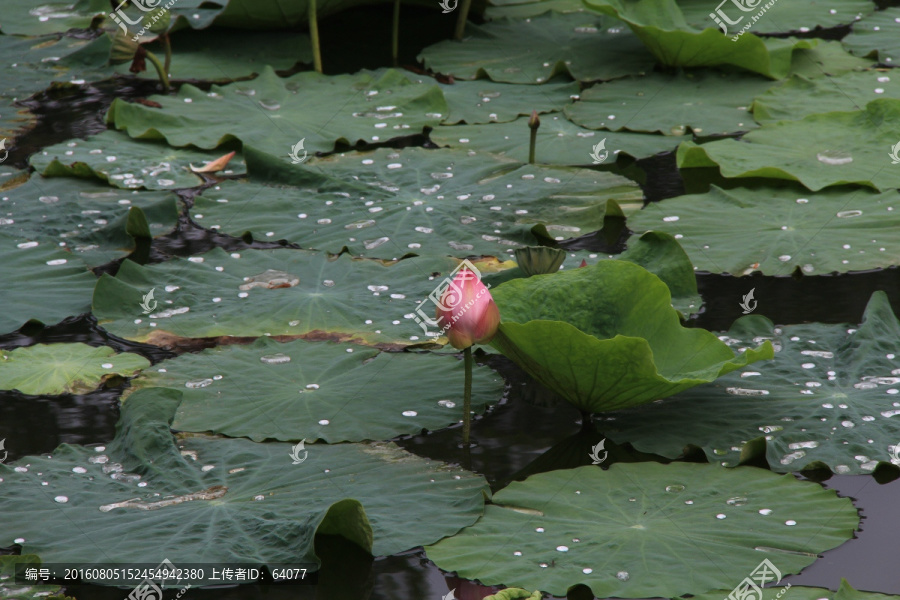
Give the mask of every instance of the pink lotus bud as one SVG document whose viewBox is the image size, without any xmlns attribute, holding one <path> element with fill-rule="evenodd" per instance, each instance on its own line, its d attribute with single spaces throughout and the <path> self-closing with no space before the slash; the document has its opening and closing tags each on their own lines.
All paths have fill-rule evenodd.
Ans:
<svg viewBox="0 0 900 600">
<path fill-rule="evenodd" d="M 443 294 L 435 315 L 443 327 L 450 327 L 445 331 L 451 345 L 458 349 L 464 349 L 476 344 L 485 344 L 491 341 L 497 331 L 500 321 L 499 311 L 488 289 L 471 270 L 464 268 L 458 271 L 451 284 Z"/>
<path fill-rule="evenodd" d="M 579 268 L 583 268 L 589 266 L 584 258 L 581 262 L 581 265 L 580 263 Z"/>
</svg>

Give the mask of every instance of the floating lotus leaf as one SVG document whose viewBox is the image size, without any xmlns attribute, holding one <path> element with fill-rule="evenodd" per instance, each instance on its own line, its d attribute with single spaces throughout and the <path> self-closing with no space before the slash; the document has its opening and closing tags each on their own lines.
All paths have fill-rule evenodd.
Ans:
<svg viewBox="0 0 900 600">
<path fill-rule="evenodd" d="M 809 79 L 838 75 L 852 71 L 867 69 L 875 65 L 875 60 L 856 57 L 844 50 L 839 41 L 832 41 L 820 40 L 814 48 L 806 49 L 796 49 L 792 56 L 791 75 L 801 75 Z"/>
<path fill-rule="evenodd" d="M 459 263 L 451 258 L 413 257 L 385 267 L 381 262 L 295 250 L 248 250 L 231 254 L 218 248 L 203 255 L 143 267 L 125 260 L 115 278 L 105 273 L 98 282 L 93 296 L 93 312 L 105 329 L 121 337 L 168 346 L 179 338 L 232 337 L 282 336 L 403 345 L 426 341 L 421 328 L 412 320 L 417 305 L 442 281 L 432 274 L 448 275 Z M 143 298 L 153 289 L 155 301 L 147 315 L 142 308 Z M 426 309 L 431 317 L 434 307 Z"/>
<path fill-rule="evenodd" d="M 761 77 L 735 73 L 727 74 L 708 71 L 693 71 L 675 74 L 653 73 L 640 77 L 619 79 L 594 86 L 581 94 L 581 100 L 564 108 L 566 117 L 582 127 L 615 131 L 627 130 L 683 136 L 688 130 L 699 136 L 703 136 L 750 130 L 758 127 L 748 109 L 753 99 L 774 85 L 771 81 Z"/>
<path fill-rule="evenodd" d="M 712 20 L 701 29 L 691 26 L 674 0 L 585 0 L 587 6 L 598 13 L 614 16 L 626 22 L 637 36 L 663 65 L 674 67 L 697 67 L 723 65 L 733 65 L 775 79 L 785 78 L 790 69 L 792 52 L 797 49 L 814 47 L 817 42 L 813 40 L 779 39 L 774 38 L 762 39 L 748 32 L 734 40 L 737 29 L 730 30 L 726 37 Z"/>
<path fill-rule="evenodd" d="M 512 121 L 521 116 L 528 116 L 534 110 L 542 114 L 560 109 L 571 102 L 579 93 L 579 84 L 561 76 L 541 86 L 506 84 L 482 80 L 470 81 L 459 80 L 451 84 L 441 84 L 440 86 L 449 107 L 449 116 L 444 120 L 444 124 L 456 124 L 462 122 L 469 124 L 477 124 Z"/>
<path fill-rule="evenodd" d="M 541 123 L 537 133 L 536 160 L 537 164 L 568 165 L 595 165 L 592 153 L 596 144 L 604 143 L 597 155 L 607 164 L 613 164 L 619 152 L 637 158 L 647 157 L 661 152 L 670 151 L 679 143 L 675 137 L 643 133 L 594 131 L 580 127 L 567 120 L 562 113 L 549 113 L 540 117 Z M 522 117 L 512 122 L 474 125 L 439 126 L 430 133 L 431 140 L 440 145 L 458 149 L 470 148 L 493 153 L 522 162 L 528 162 L 530 132 L 528 126 L 528 118 Z"/>
<path fill-rule="evenodd" d="M 757 361 L 772 358 L 774 352 L 768 343 L 737 356 L 713 334 L 702 329 L 682 327 L 667 287 L 659 278 L 640 267 L 626 261 L 606 260 L 592 266 L 510 281 L 491 291 L 500 310 L 502 323 L 492 345 L 514 361 L 533 377 L 583 411 L 602 412 L 645 403 L 670 396 Z"/>
<path fill-rule="evenodd" d="M 816 555 L 851 538 L 860 520 L 851 500 L 813 483 L 751 467 L 727 469 L 705 464 L 613 463 L 607 471 L 593 466 L 537 474 L 498 491 L 478 523 L 425 549 L 430 559 L 443 569 L 486 584 L 516 585 L 564 597 L 572 586 L 584 583 L 598 598 L 635 598 L 672 597 L 730 587 L 751 574 L 763 559 L 768 559 L 784 574 L 795 573 L 815 561 Z"/>
<path fill-rule="evenodd" d="M 116 187 L 130 189 L 144 188 L 154 190 L 185 188 L 200 186 L 204 181 L 201 176 L 191 171 L 190 166 L 201 167 L 207 162 L 219 158 L 223 152 L 203 152 L 187 149 L 176 149 L 161 143 L 135 141 L 123 133 L 108 130 L 84 140 L 74 140 L 45 148 L 40 154 L 33 155 L 29 163 L 46 177 L 70 176 L 99 178 Z M 222 174 L 244 173 L 246 168 L 240 156 L 234 156 Z"/>
<path fill-rule="evenodd" d="M 525 84 L 545 83 L 558 74 L 565 73 L 580 81 L 607 80 L 649 70 L 655 61 L 638 39 L 617 20 L 592 14 L 547 14 L 528 20 L 512 20 L 495 21 L 481 26 L 470 23 L 466 25 L 466 35 L 463 41 L 446 40 L 424 49 L 418 58 L 431 70 L 461 79 L 476 79 L 486 77 L 497 82 Z"/>
<path fill-rule="evenodd" d="M 900 381 L 900 326 L 883 291 L 872 295 L 861 326 L 815 324 L 793 325 L 775 329 L 767 319 L 752 314 L 737 321 L 725 340 L 733 347 L 744 347 L 769 338 L 778 350 L 775 361 L 727 376 L 713 384 L 697 388 L 645 411 L 624 411 L 598 426 L 617 442 L 629 441 L 639 450 L 670 457 L 679 456 L 687 443 L 703 448 L 710 460 L 729 465 L 737 464 L 742 446 L 749 440 L 765 435 L 768 440 L 766 455 L 772 470 L 784 472 L 825 465 L 836 473 L 871 473 L 879 461 L 890 462 L 892 448 L 900 442 L 900 409 L 897 395 Z"/>
<path fill-rule="evenodd" d="M 249 345 L 219 347 L 194 354 L 186 354 L 165 362 L 133 382 L 135 388 L 161 386 L 181 389 L 184 395 L 172 426 L 179 431 L 211 432 L 261 441 L 268 439 L 284 441 L 317 440 L 333 442 L 390 439 L 402 434 L 415 435 L 424 429 L 437 430 L 462 420 L 463 363 L 454 357 L 412 353 L 386 353 L 353 345 L 299 340 L 283 344 L 264 337 Z M 473 410 L 479 413 L 502 397 L 504 386 L 502 378 L 486 367 L 473 369 Z"/>
<path fill-rule="evenodd" d="M 876 9 L 875 4 L 868 0 L 793 0 L 789 2 L 777 1 L 767 8 L 763 15 L 754 23 L 749 31 L 758 34 L 783 34 L 789 32 L 805 32 L 817 28 L 825 29 L 852 23 L 861 16 L 870 14 Z M 678 0 L 678 4 L 687 22 L 697 29 L 716 28 L 720 26 L 709 16 L 719 6 L 711 6 L 707 0 Z M 733 35 L 751 21 L 768 2 L 751 0 L 743 3 L 749 10 L 743 11 L 734 4 L 728 3 L 721 5 L 721 9 L 730 20 L 739 22 L 728 26 L 729 33 Z"/>
<path fill-rule="evenodd" d="M 10 351 L 0 350 L 0 390 L 18 390 L 26 394 L 36 395 L 83 394 L 94 390 L 103 382 L 113 376 L 131 377 L 150 365 L 149 361 L 139 355 L 128 353 L 116 354 L 114 349 L 106 346 L 95 347 L 80 343 L 57 343 L 53 344 L 39 344 L 14 349 Z"/>
<path fill-rule="evenodd" d="M 3 12 L 0 16 L 0 31 L 6 35 L 40 35 L 64 32 L 72 28 L 87 28 L 95 16 L 102 16 L 111 11 L 110 3 L 106 0 L 76 0 L 69 2 L 64 1 L 37 5 L 32 0 L 4 0 Z"/>
<path fill-rule="evenodd" d="M 282 29 L 286 27 L 292 28 L 308 23 L 309 0 L 286 2 L 279 0 L 228 0 L 226 9 L 216 19 L 215 24 L 226 27 L 261 29 Z M 319 0 L 316 8 L 318 19 L 343 11 L 366 5 L 376 4 L 381 0 Z M 413 0 L 410 4 L 433 8 L 432 0 Z"/>
<path fill-rule="evenodd" d="M 896 123 L 900 116 L 900 100 L 881 99 L 870 102 L 865 109 L 853 112 L 834 112 L 810 115 L 800 120 L 771 123 L 749 133 L 739 141 L 728 139 L 711 142 L 700 146 L 687 141 L 679 147 L 677 155 L 678 166 L 683 169 L 717 166 L 724 177 L 763 177 L 798 181 L 814 192 L 831 185 L 856 184 L 883 190 L 900 187 L 900 170 L 890 168 L 889 150 L 898 142 Z"/>
<path fill-rule="evenodd" d="M 179 202 L 172 192 L 139 192 L 112 189 L 96 182 L 65 178 L 44 178 L 34 173 L 28 180 L 17 186 L 0 193 L 0 198 L 6 199 L 3 203 L 4 217 L 11 222 L 0 226 L 0 231 L 17 238 L 19 243 L 63 244 L 71 251 L 67 256 L 80 259 L 92 267 L 123 257 L 134 249 L 134 240 L 126 233 L 126 225 L 130 209 L 135 206 L 143 211 L 149 222 L 150 236 L 156 236 L 171 232 L 175 227 L 179 213 Z"/>
<path fill-rule="evenodd" d="M 833 77 L 809 79 L 801 76 L 794 76 L 788 81 L 757 96 L 752 105 L 753 118 L 762 123 L 783 120 L 796 120 L 815 113 L 833 112 L 859 110 L 873 100 L 887 97 L 900 98 L 900 78 L 891 76 L 890 72 L 882 70 L 869 70 L 861 72 L 852 72 Z M 815 98 L 815 102 L 810 102 L 810 98 Z"/>
<path fill-rule="evenodd" d="M 798 268 L 805 274 L 860 271 L 897 264 L 900 251 L 900 195 L 896 190 L 879 193 L 864 189 L 850 191 L 833 189 L 812 193 L 801 189 L 761 187 L 726 190 L 713 186 L 709 193 L 684 196 L 651 204 L 628 218 L 628 227 L 636 231 L 654 230 L 676 235 L 696 268 L 703 271 L 741 275 L 756 270 L 769 275 L 788 275 Z"/>
<path fill-rule="evenodd" d="M 159 388 L 136 392 L 123 406 L 115 440 L 105 449 L 62 444 L 49 456 L 29 456 L 9 465 L 0 465 L 6 517 L 0 523 L 0 543 L 8 546 L 20 537 L 24 553 L 38 554 L 47 563 L 78 563 L 86 567 L 127 563 L 160 563 L 165 557 L 174 563 L 278 563 L 317 562 L 313 544 L 316 532 L 341 535 L 376 555 L 392 554 L 442 538 L 477 520 L 489 491 L 483 477 L 430 460 L 422 459 L 388 443 L 311 445 L 296 454 L 305 459 L 294 465 L 290 443 L 257 443 L 241 439 L 220 439 L 194 435 L 175 441 L 168 423 L 182 395 L 178 391 Z"/>
<path fill-rule="evenodd" d="M 536 167 L 500 160 L 483 153 L 409 148 L 399 152 L 383 148 L 368 154 L 333 155 L 317 162 L 297 186 L 263 185 L 251 182 L 224 182 L 196 199 L 191 214 L 203 224 L 237 236 L 250 231 L 255 239 L 284 239 L 317 249 L 338 252 L 345 246 L 354 254 L 383 258 L 400 257 L 407 253 L 466 256 L 474 253 L 510 257 L 514 248 L 540 243 L 530 229 L 540 224 L 558 240 L 585 234 L 602 228 L 608 200 L 615 199 L 629 207 L 638 206 L 643 192 L 631 181 L 613 174 L 585 169 Z"/>
<path fill-rule="evenodd" d="M 880 62 L 890 65 L 900 62 L 900 16 L 900 8 L 894 7 L 873 13 L 865 17 L 860 21 L 853 23 L 850 34 L 843 38 L 842 43 L 851 52 L 859 56 L 866 56 L 877 57 Z"/>
<path fill-rule="evenodd" d="M 97 280 L 81 259 L 61 249 L 54 243 L 27 242 L 0 231 L 0 281 L 4 282 L 0 299 L 0 333 L 6 333 L 16 330 L 32 319 L 48 324 L 53 324 L 67 317 L 90 312 L 90 293 Z"/>
<path fill-rule="evenodd" d="M 304 141 L 297 158 L 320 151 L 332 151 L 337 141 L 349 143 L 386 141 L 394 137 L 421 133 L 424 127 L 437 125 L 447 114 L 447 106 L 437 84 L 415 84 L 398 70 L 350 75 L 325 76 L 315 72 L 302 72 L 287 78 L 279 78 L 271 67 L 266 67 L 255 80 L 213 87 L 209 93 L 189 84 L 181 86 L 177 96 L 152 96 L 162 109 L 115 99 L 107 115 L 108 123 L 136 138 L 165 140 L 175 147 L 191 145 L 210 150 L 233 138 L 289 163 L 289 154 L 299 141 Z"/>
</svg>

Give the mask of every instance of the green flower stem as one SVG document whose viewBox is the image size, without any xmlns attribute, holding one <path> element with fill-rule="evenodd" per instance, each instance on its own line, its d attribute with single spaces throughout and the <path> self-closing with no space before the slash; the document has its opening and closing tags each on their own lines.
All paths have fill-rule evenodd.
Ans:
<svg viewBox="0 0 900 600">
<path fill-rule="evenodd" d="M 170 85 L 167 73 L 162 64 L 157 56 L 148 50 L 146 53 L 146 57 L 154 66 L 158 74 L 160 81 L 162 84 L 165 92 L 168 93 L 170 89 Z"/>
<path fill-rule="evenodd" d="M 399 33 L 400 11 L 400 0 L 394 0 L 393 22 L 392 31 L 392 63 L 394 67 L 398 67 L 399 47 Z"/>
<path fill-rule="evenodd" d="M 459 41 L 461 41 L 463 37 L 469 11 L 471 6 L 472 0 L 463 0 L 462 6 L 457 20 L 454 38 Z"/>
<path fill-rule="evenodd" d="M 537 133 L 537 128 L 531 128 L 530 134 L 529 153 L 529 164 L 534 164 L 535 162 L 536 145 Z"/>
<path fill-rule="evenodd" d="M 164 62 L 164 69 L 167 76 L 170 72 L 170 68 L 172 55 L 172 51 L 170 38 L 168 32 L 162 36 L 162 41 L 164 48 L 165 53 Z"/>
<path fill-rule="evenodd" d="M 463 442 L 464 448 L 468 446 L 470 437 L 471 421 L 471 401 L 472 379 L 472 373 L 473 363 L 471 346 L 464 349 L 464 355 L 465 376 L 464 391 L 464 399 L 463 410 L 464 414 L 463 425 Z"/>
<path fill-rule="evenodd" d="M 308 16 L 309 20 L 309 26 L 313 55 L 314 68 L 319 73 L 323 73 L 317 18 L 317 0 L 310 0 Z"/>
</svg>

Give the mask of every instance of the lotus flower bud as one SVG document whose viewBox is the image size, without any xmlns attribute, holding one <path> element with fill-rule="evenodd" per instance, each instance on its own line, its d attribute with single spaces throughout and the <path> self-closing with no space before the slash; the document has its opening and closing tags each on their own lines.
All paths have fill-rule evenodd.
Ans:
<svg viewBox="0 0 900 600">
<path fill-rule="evenodd" d="M 537 112 L 534 109 L 528 122 L 528 127 L 534 130 L 539 128 L 540 124 L 540 120 Z"/>
<path fill-rule="evenodd" d="M 437 318 L 447 329 L 446 333 L 451 345 L 457 349 L 464 349 L 476 344 L 485 344 L 491 341 L 497 331 L 500 321 L 499 311 L 488 289 L 473 272 L 466 268 L 459 270 L 450 285 L 444 292 L 438 305 L 436 313 Z"/>
<path fill-rule="evenodd" d="M 515 255 L 518 266 L 529 277 L 534 275 L 543 274 L 554 273 L 558 271 L 561 264 L 564 262 L 566 255 L 565 251 L 559 249 L 542 246 L 526 247 L 515 250 Z"/>
</svg>

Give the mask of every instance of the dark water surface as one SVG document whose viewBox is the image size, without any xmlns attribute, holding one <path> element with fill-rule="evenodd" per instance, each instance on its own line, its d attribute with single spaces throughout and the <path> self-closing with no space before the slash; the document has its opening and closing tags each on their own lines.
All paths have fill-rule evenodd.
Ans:
<svg viewBox="0 0 900 600">
<path fill-rule="evenodd" d="M 586 450 L 605 436 L 590 423 L 584 424 L 578 411 L 529 379 L 505 357 L 482 355 L 479 359 L 501 372 L 510 387 L 504 401 L 473 423 L 472 436 L 478 445 L 466 453 L 458 447 L 460 427 L 398 439 L 400 445 L 419 456 L 459 464 L 485 476 L 494 490 L 532 473 L 590 464 Z M 317 551 L 324 563 L 316 586 L 246 586 L 188 591 L 182 598 L 195 599 L 438 600 L 454 588 L 458 598 L 481 598 L 494 590 L 441 573 L 420 550 L 375 559 L 343 539 L 323 535 L 317 539 Z M 805 322 L 858 323 L 873 290 L 886 291 L 896 312 L 900 312 L 900 270 L 893 268 L 857 274 L 786 277 L 743 277 L 698 273 L 698 285 L 704 300 L 703 311 L 688 324 L 723 331 L 741 314 L 740 298 L 754 287 L 758 311 L 780 325 Z M 900 595 L 900 518 L 900 481 L 880 484 L 871 476 L 831 476 L 823 485 L 853 499 L 864 519 L 854 539 L 826 553 L 799 575 L 786 577 L 783 582 L 836 589 L 842 576 L 858 589 Z M 82 395 L 39 397 L 0 391 L 0 434 L 13 460 L 25 455 L 51 453 L 60 443 L 93 444 L 110 442 L 119 415 L 118 399 L 126 383 Z M 153 94 L 153 85 L 119 80 L 56 96 L 42 95 L 28 102 L 40 120 L 35 130 L 18 141 L 18 149 L 32 153 L 54 143 L 103 131 L 103 115 L 114 95 L 137 97 Z M 388 39 L 374 44 L 369 31 L 389 32 L 390 7 L 356 9 L 320 23 L 326 73 L 348 72 L 390 64 Z M 32 326 L 0 337 L 0 348 L 8 349 L 37 343 L 82 342 L 140 354 L 155 363 L 175 355 L 166 350 L 117 338 L 104 331 L 89 314 L 48 327 Z M 155 240 L 150 255 L 151 263 L 176 255 L 198 254 L 217 246 L 229 249 L 279 247 L 283 244 L 238 239 L 200 228 L 184 215 L 175 234 Z M 400 63 L 412 65 L 420 48 L 450 36 L 454 20 L 436 11 L 403 7 Z M 672 153 L 635 163 L 647 175 L 642 183 L 647 201 L 659 201 L 685 193 Z M 67 588 L 78 599 L 122 600 L 129 590 L 86 585 Z M 622 250 L 628 231 L 617 231 L 611 240 L 595 235 L 578 240 L 577 247 L 601 251 Z M 628 445 L 608 448 L 611 462 L 663 459 L 634 452 Z M 575 590 L 570 598 L 592 598 L 582 590 Z M 117 263 L 96 270 L 115 274 Z M 406 142 L 427 145 L 426 137 Z M 13 546 L 0 553 L 17 553 Z"/>
</svg>

